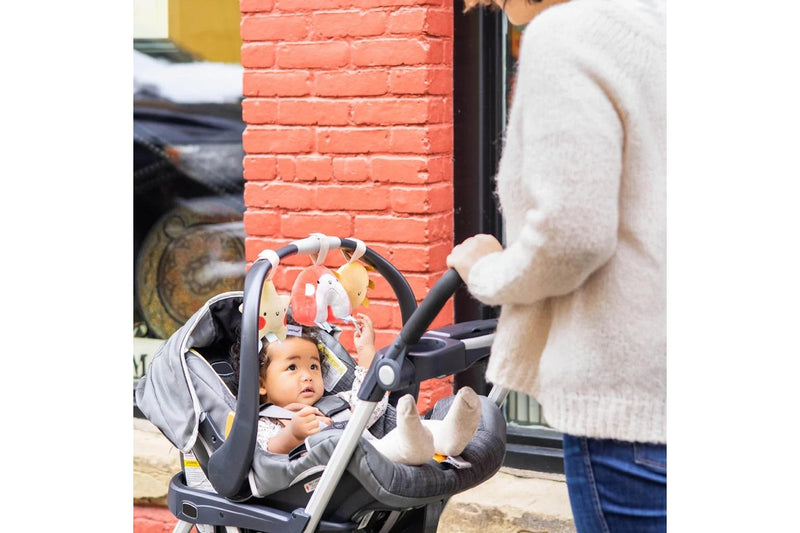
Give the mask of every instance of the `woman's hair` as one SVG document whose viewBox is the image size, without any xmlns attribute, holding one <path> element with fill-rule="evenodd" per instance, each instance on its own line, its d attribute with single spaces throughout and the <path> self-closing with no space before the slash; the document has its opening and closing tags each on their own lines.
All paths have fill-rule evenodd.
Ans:
<svg viewBox="0 0 800 533">
<path fill-rule="evenodd" d="M 306 339 L 314 343 L 315 346 L 319 346 L 320 342 L 318 332 L 318 328 L 313 326 L 305 326 L 298 323 L 293 320 L 290 315 L 286 315 L 287 325 L 292 327 L 294 331 L 300 331 L 300 335 L 289 335 Z M 235 390 L 238 390 L 238 385 L 241 365 L 240 356 L 241 349 L 240 342 L 240 328 L 237 328 L 236 335 L 236 339 L 229 350 L 230 362 L 233 369 L 234 377 Z M 259 367 L 265 369 L 269 363 L 269 359 L 267 355 L 267 350 L 270 343 L 265 339 L 261 339 L 261 348 L 258 353 L 259 361 Z"/>
<path fill-rule="evenodd" d="M 465 4 L 463 12 L 465 13 L 469 11 L 475 7 L 479 5 L 483 6 L 496 7 L 493 0 L 464 0 L 464 4 Z M 529 3 L 538 3 L 543 0 L 525 0 Z M 509 0 L 503 0 L 503 7 L 505 7 L 505 3 Z"/>
</svg>

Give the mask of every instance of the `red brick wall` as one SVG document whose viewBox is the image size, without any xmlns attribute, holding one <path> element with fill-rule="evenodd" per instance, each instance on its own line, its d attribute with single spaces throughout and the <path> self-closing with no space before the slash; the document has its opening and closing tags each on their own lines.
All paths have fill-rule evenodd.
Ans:
<svg viewBox="0 0 800 533">
<path fill-rule="evenodd" d="M 160 506 L 134 505 L 134 512 L 133 529 L 134 533 L 171 533 L 174 529 L 177 520 L 168 508 Z"/>
<path fill-rule="evenodd" d="M 452 146 L 452 2 L 439 0 L 240 0 L 244 96 L 243 115 L 247 125 L 243 138 L 245 153 L 246 250 L 249 262 L 264 248 L 275 248 L 314 232 L 360 239 L 392 262 L 408 279 L 419 300 L 446 269 L 445 259 L 453 243 Z M 368 294 L 372 303 L 365 309 L 375 322 L 378 346 L 391 343 L 401 324 L 399 311 L 387 284 L 377 277 L 378 286 Z M 424 412 L 435 400 L 450 393 L 450 379 L 423 382 L 419 405 Z M 293 258 L 275 276 L 278 291 L 288 292 L 299 268 L 310 264 L 307 258 Z M 452 300 L 434 323 L 434 327 L 453 323 Z M 338 251 L 330 256 L 329 266 L 342 264 Z M 348 330 L 341 336 L 350 347 Z"/>
</svg>

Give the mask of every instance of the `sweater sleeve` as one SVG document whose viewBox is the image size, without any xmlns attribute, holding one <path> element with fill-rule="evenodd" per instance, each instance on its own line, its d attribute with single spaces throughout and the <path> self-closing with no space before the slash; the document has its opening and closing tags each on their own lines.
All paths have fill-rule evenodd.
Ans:
<svg viewBox="0 0 800 533">
<path fill-rule="evenodd" d="M 512 120 L 516 119 L 516 128 L 508 130 L 506 145 L 500 167 L 497 181 L 504 179 L 503 172 L 520 173 L 510 177 L 509 201 L 524 207 L 515 210 L 521 220 L 510 221 L 518 226 L 517 236 L 504 250 L 482 257 L 474 266 L 467 281 L 470 293 L 488 305 L 509 304 L 530 304 L 545 298 L 571 293 L 612 256 L 617 245 L 619 192 L 622 167 L 623 145 L 622 124 L 613 100 L 612 84 L 607 81 L 614 62 L 603 57 L 602 46 L 592 41 L 593 34 L 574 27 L 575 21 L 542 13 L 540 21 L 535 19 L 526 31 L 523 40 Z"/>
</svg>

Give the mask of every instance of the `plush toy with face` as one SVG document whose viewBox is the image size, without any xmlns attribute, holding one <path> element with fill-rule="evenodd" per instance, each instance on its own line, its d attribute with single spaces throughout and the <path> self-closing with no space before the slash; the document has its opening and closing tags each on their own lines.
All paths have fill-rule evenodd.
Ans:
<svg viewBox="0 0 800 533">
<path fill-rule="evenodd" d="M 347 293 L 351 307 L 351 311 L 362 305 L 369 306 L 369 300 L 366 295 L 368 289 L 374 289 L 375 285 L 374 281 L 369 278 L 368 270 L 375 270 L 370 267 L 368 267 L 357 261 L 352 261 L 341 266 L 335 273 L 337 277 Z"/>
<path fill-rule="evenodd" d="M 299 323 L 307 326 L 322 325 L 335 318 L 343 320 L 350 317 L 351 309 L 347 292 L 332 271 L 322 265 L 314 265 L 301 271 L 293 284 L 290 301 L 293 319 Z"/>
<path fill-rule="evenodd" d="M 258 324 L 258 331 L 259 339 L 266 337 L 271 342 L 277 340 L 281 341 L 285 340 L 287 333 L 286 315 L 290 301 L 290 295 L 279 295 L 276 290 L 272 280 L 265 280 L 262 288 L 260 300 Z"/>
</svg>

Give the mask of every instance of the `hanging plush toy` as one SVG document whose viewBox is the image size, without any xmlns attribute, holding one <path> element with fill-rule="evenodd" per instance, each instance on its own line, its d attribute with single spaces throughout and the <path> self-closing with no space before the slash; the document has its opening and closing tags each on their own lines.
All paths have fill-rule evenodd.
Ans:
<svg viewBox="0 0 800 533">
<path fill-rule="evenodd" d="M 309 326 L 318 325 L 327 329 L 327 322 L 337 318 L 342 320 L 349 319 L 351 311 L 349 298 L 347 293 L 332 271 L 320 264 L 316 264 L 301 271 L 293 284 L 290 301 L 293 319 L 301 324 Z"/>
<path fill-rule="evenodd" d="M 272 280 L 265 280 L 262 288 L 260 300 L 258 324 L 258 331 L 259 339 L 266 337 L 269 342 L 273 342 L 277 340 L 281 341 L 285 340 L 287 333 L 286 315 L 290 301 L 290 295 L 279 295 L 276 290 Z"/>
<path fill-rule="evenodd" d="M 351 307 L 351 311 L 362 305 L 369 306 L 369 300 L 366 295 L 368 289 L 375 289 L 374 281 L 369 278 L 368 270 L 375 270 L 351 258 L 350 262 L 343 265 L 335 272 L 337 277 L 347 293 Z"/>
<path fill-rule="evenodd" d="M 266 336 L 268 342 L 281 341 L 285 340 L 287 333 L 286 315 L 290 300 L 289 295 L 279 295 L 271 279 L 279 262 L 279 258 L 273 250 L 264 250 L 259 255 L 259 259 L 266 259 L 273 265 L 263 283 L 259 301 L 258 334 L 259 342 Z M 243 312 L 243 304 L 239 306 L 239 311 Z"/>
</svg>

